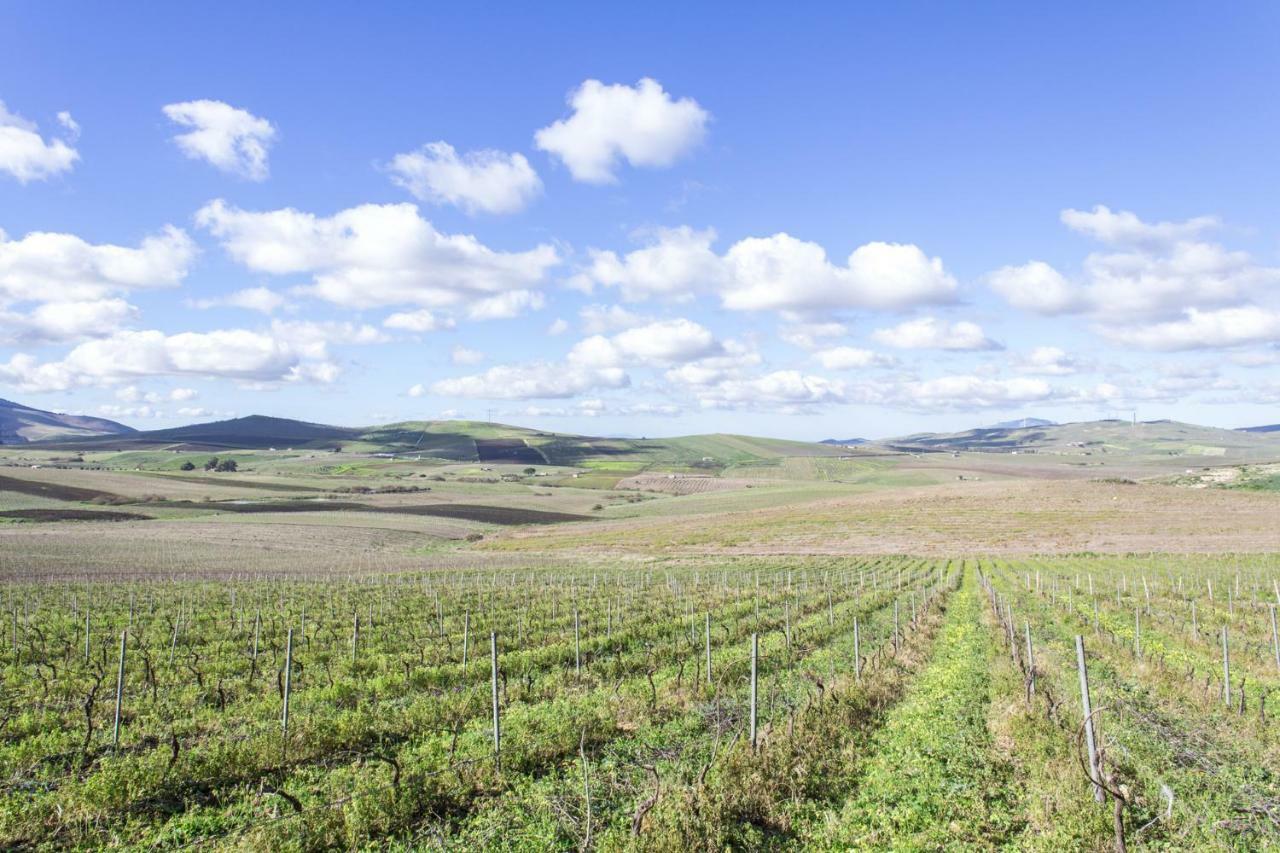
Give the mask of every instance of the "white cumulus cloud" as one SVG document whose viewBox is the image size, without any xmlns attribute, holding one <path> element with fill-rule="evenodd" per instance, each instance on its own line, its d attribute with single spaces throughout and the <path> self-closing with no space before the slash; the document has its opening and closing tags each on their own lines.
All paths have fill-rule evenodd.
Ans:
<svg viewBox="0 0 1280 853">
<path fill-rule="evenodd" d="M 638 314 L 618 305 L 609 305 L 593 304 L 580 308 L 579 315 L 583 331 L 588 335 L 612 332 L 626 329 L 652 322 L 652 318 Z"/>
<path fill-rule="evenodd" d="M 722 353 L 722 346 L 708 329 L 694 322 L 682 318 L 654 322 L 625 330 L 611 337 L 596 335 L 580 341 L 569 353 L 568 360 L 572 363 L 601 366 L 640 364 L 665 366 L 692 362 Z"/>
<path fill-rule="evenodd" d="M 480 374 L 439 380 L 431 385 L 431 391 L 439 396 L 494 399 L 560 399 L 572 397 L 599 388 L 621 388 L 630 385 L 630 379 L 622 369 L 614 367 L 598 368 L 582 365 L 548 362 L 494 366 Z"/>
<path fill-rule="evenodd" d="M 1085 256 L 1078 276 L 1068 277 L 1041 260 L 1002 268 L 986 276 L 987 284 L 1013 306 L 1044 315 L 1087 312 L 1102 326 L 1118 329 L 1111 337 L 1123 337 L 1123 327 L 1175 320 L 1193 309 L 1199 312 L 1241 307 L 1280 288 L 1280 268 L 1259 265 L 1247 252 L 1231 250 L 1202 238 L 1203 232 L 1220 226 L 1216 217 L 1203 216 L 1180 222 L 1145 222 L 1132 213 L 1099 206 L 1092 211 L 1065 210 L 1060 217 L 1067 226 L 1113 248 Z"/>
<path fill-rule="evenodd" d="M 1068 228 L 1108 244 L 1120 244 L 1156 246 L 1191 239 L 1207 230 L 1219 227 L 1221 222 L 1214 216 L 1202 216 L 1179 222 L 1168 221 L 1152 223 L 1144 222 L 1135 213 L 1128 211 L 1113 211 L 1105 205 L 1096 205 L 1092 211 L 1066 209 L 1061 212 L 1060 219 Z"/>
<path fill-rule="evenodd" d="M 828 370 L 846 370 L 877 367 L 892 367 L 897 361 L 891 357 L 865 349 L 846 346 L 840 346 L 815 351 L 812 357 Z"/>
<path fill-rule="evenodd" d="M 697 389 L 696 394 L 701 405 L 712 408 L 743 409 L 768 409 L 788 413 L 804 412 L 820 405 L 847 402 L 848 391 L 844 382 L 794 370 L 780 370 L 749 378 L 731 378 Z"/>
<path fill-rule="evenodd" d="M 174 123 L 189 130 L 174 137 L 174 141 L 188 158 L 205 160 L 220 170 L 254 181 L 264 181 L 268 175 L 268 151 L 278 132 L 269 121 L 220 101 L 203 99 L 166 105 L 162 111 Z"/>
<path fill-rule="evenodd" d="M 874 242 L 860 246 L 851 253 L 845 266 L 832 265 L 822 247 L 781 233 L 768 238 L 747 238 L 730 249 L 725 258 L 731 274 L 721 296 L 727 308 L 745 310 L 806 310 L 850 308 L 897 309 L 915 305 L 953 301 L 957 286 L 953 277 L 945 271 L 941 259 L 929 257 L 915 245 Z"/>
<path fill-rule="evenodd" d="M 1038 375 L 1063 376 L 1074 374 L 1084 369 L 1080 361 L 1059 347 L 1043 346 L 1035 348 L 1017 361 L 1016 368 L 1019 373 Z"/>
<path fill-rule="evenodd" d="M 917 410 L 966 410 L 1010 406 L 1028 403 L 1049 401 L 1056 395 L 1053 387 L 1044 379 L 1022 378 L 992 378 L 968 375 L 949 375 L 905 384 L 887 389 L 885 402 L 903 408 Z"/>
<path fill-rule="evenodd" d="M 843 323 L 835 322 L 816 322 L 812 323 L 794 322 L 783 326 L 779 331 L 779 338 L 794 346 L 806 350 L 815 350 L 822 346 L 821 341 L 830 338 L 839 338 L 848 334 L 848 329 Z"/>
<path fill-rule="evenodd" d="M 545 280 L 548 270 L 560 261 L 555 248 L 544 244 L 523 252 L 502 252 L 491 249 L 472 236 L 443 234 L 421 217 L 415 204 L 361 205 L 324 217 L 288 208 L 262 212 L 243 211 L 217 199 L 197 212 L 197 223 L 212 232 L 234 259 L 253 271 L 277 275 L 305 273 L 313 277 L 303 293 L 349 308 L 410 305 L 433 309 L 469 307 L 480 318 L 505 316 L 541 305 L 541 296 L 533 290 Z"/>
<path fill-rule="evenodd" d="M 675 100 L 654 79 L 644 78 L 634 87 L 619 84 L 609 85 L 590 78 L 568 96 L 572 115 L 536 132 L 535 146 L 558 158 L 567 166 L 575 180 L 598 184 L 614 182 L 618 161 L 624 160 L 634 167 L 668 167 L 702 141 L 711 115 L 694 100 L 687 97 Z"/>
<path fill-rule="evenodd" d="M 287 379 L 300 362 L 298 355 L 285 343 L 268 334 L 239 329 L 169 335 L 158 330 L 120 332 L 108 338 L 86 342 L 75 347 L 59 361 L 41 363 L 29 354 L 21 353 L 0 364 L 0 380 L 24 391 L 64 391 L 79 387 L 95 387 L 156 376 L 219 377 L 255 381 L 274 381 Z"/>
<path fill-rule="evenodd" d="M 769 237 L 740 239 L 721 257 L 712 248 L 716 232 L 682 227 L 639 232 L 646 245 L 623 255 L 610 251 L 589 251 L 590 263 L 579 271 L 570 284 L 587 291 L 596 284 L 619 288 L 625 300 L 650 298 L 685 299 L 700 293 L 718 293 L 723 306 L 733 310 L 756 311 L 776 310 L 804 314 L 825 310 L 875 309 L 896 310 L 919 305 L 954 302 L 958 286 L 939 258 L 930 258 L 916 245 L 873 242 L 857 247 L 843 265 L 832 263 L 822 246 L 781 233 Z"/>
<path fill-rule="evenodd" d="M 946 322 L 933 317 L 925 317 L 906 321 L 893 327 L 876 330 L 872 336 L 877 342 L 900 349 L 975 350 L 989 350 L 1000 349 L 1001 345 L 987 337 L 980 326 L 968 321 Z"/>
<path fill-rule="evenodd" d="M 40 135 L 36 124 L 8 111 L 3 101 L 0 101 L 0 171 L 7 173 L 23 184 L 37 180 L 43 180 L 71 169 L 79 158 L 79 154 L 71 144 L 79 134 L 79 127 L 67 112 L 59 113 L 59 122 L 68 132 L 68 140 L 54 139 L 47 140 Z"/>
<path fill-rule="evenodd" d="M 1192 308 L 1187 310 L 1182 319 L 1145 325 L 1100 327 L 1100 332 L 1118 344 L 1146 349 L 1169 351 L 1224 348 L 1242 345 L 1280 341 L 1280 311 L 1250 305 L 1205 311 Z"/>
<path fill-rule="evenodd" d="M 46 302 L 96 300 L 120 291 L 177 285 L 184 279 L 197 252 L 194 242 L 182 229 L 166 226 L 159 234 L 147 237 L 136 248 L 107 244 L 92 244 L 70 233 L 32 232 L 20 239 L 9 239 L 0 231 L 0 300 Z"/>
<path fill-rule="evenodd" d="M 0 363 L 0 381 L 26 392 L 69 391 L 76 388 L 112 386 L 153 377 L 187 377 L 231 379 L 252 387 L 268 387 L 285 382 L 331 383 L 337 379 L 341 369 L 330 359 L 329 346 L 336 344 L 374 344 L 387 339 L 374 327 L 344 322 L 274 321 L 267 330 L 230 329 L 170 334 L 157 330 L 119 331 L 107 337 L 78 344 L 59 360 L 41 362 L 29 353 L 17 353 L 6 363 Z M 179 394 L 173 400 L 190 399 Z"/>
<path fill-rule="evenodd" d="M 426 309 L 420 309 L 409 312 L 399 312 L 391 314 L 384 320 L 383 325 L 388 328 L 419 333 L 424 333 L 453 328 L 455 324 L 452 319 L 442 317 Z"/>
<path fill-rule="evenodd" d="M 136 309 L 123 299 L 108 299 L 41 303 L 28 312 L 0 310 L 0 343 L 27 345 L 67 342 L 109 336 L 137 315 Z"/>
<path fill-rule="evenodd" d="M 1023 265 L 1003 267 L 989 274 L 987 280 L 990 287 L 1002 296 L 1014 307 L 1046 315 L 1055 315 L 1073 312 L 1085 307 L 1084 296 L 1080 289 L 1047 263 L 1040 261 L 1031 261 Z"/>
<path fill-rule="evenodd" d="M 727 272 L 723 260 L 710 248 L 717 235 L 713 229 L 697 230 L 684 226 L 674 228 L 658 228 L 637 232 L 635 236 L 646 244 L 621 256 L 612 251 L 589 250 L 590 264 L 577 275 L 572 283 L 587 292 L 596 284 L 619 288 L 625 301 L 637 301 L 654 297 L 683 299 L 697 292 L 713 291 L 723 283 Z"/>
<path fill-rule="evenodd" d="M 235 307 L 270 314 L 284 307 L 288 303 L 284 297 L 266 287 L 253 287 L 239 290 L 221 297 L 194 300 L 192 304 L 197 308 L 204 309 L 219 307 Z"/>
<path fill-rule="evenodd" d="M 545 297 L 541 292 L 534 290 L 513 290 L 476 300 L 468 306 L 467 313 L 470 319 L 481 320 L 511 319 L 531 310 L 540 310 L 545 304 Z"/>
<path fill-rule="evenodd" d="M 473 151 L 460 156 L 447 142 L 439 141 L 424 145 L 420 150 L 396 155 L 390 164 L 393 180 L 419 200 L 456 205 L 469 213 L 508 214 L 524 209 L 541 191 L 543 185 L 536 172 L 523 155 L 492 150 Z"/>
</svg>

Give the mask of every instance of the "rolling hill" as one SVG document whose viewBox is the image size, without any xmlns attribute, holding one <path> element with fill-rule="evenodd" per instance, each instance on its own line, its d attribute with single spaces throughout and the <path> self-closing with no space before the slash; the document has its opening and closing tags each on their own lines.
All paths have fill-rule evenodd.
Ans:
<svg viewBox="0 0 1280 853">
<path fill-rule="evenodd" d="M 1050 426 L 1056 426 L 1056 422 L 1040 418 L 1032 417 L 1028 417 L 1015 420 L 1001 422 L 990 425 L 989 428 L 1002 429 L 1017 429 Z"/>
<path fill-rule="evenodd" d="M 52 439 L 82 439 L 105 435 L 112 436 L 127 435 L 135 432 L 132 428 L 107 419 L 85 416 L 63 414 L 37 409 L 7 400 L 0 400 L 0 444 L 19 444 Z"/>
<path fill-rule="evenodd" d="M 553 432 L 478 421 L 413 421 L 366 427 L 342 427 L 255 415 L 229 420 L 165 429 L 108 434 L 56 435 L 36 445 L 41 449 L 95 452 L 124 451 L 173 451 L 224 452 L 234 450 L 343 450 L 354 453 L 432 458 L 455 462 L 504 463 L 531 465 L 585 466 L 636 471 L 654 467 L 714 471 L 734 465 L 793 457 L 840 455 L 841 449 L 815 443 L 724 434 L 655 439 L 605 438 Z"/>
<path fill-rule="evenodd" d="M 1280 454 L 1280 435 L 1202 426 L 1166 420 L 1133 423 L 1120 420 L 1101 420 L 1066 424 L 1008 428 L 992 427 L 952 433 L 922 433 L 887 440 L 881 443 L 898 449 L 941 452 L 969 451 L 1002 453 L 1015 452 L 1162 457 L 1181 456 L 1212 460 L 1222 459 L 1245 460 L 1274 458 Z"/>
<path fill-rule="evenodd" d="M 344 427 L 259 415 L 166 429 L 139 431 L 106 420 L 57 415 L 5 402 L 0 413 L 18 426 L 8 431 L 32 449 L 75 450 L 84 452 L 175 451 L 224 453 L 230 451 L 335 451 L 371 456 L 529 466 L 571 466 L 619 476 L 654 470 L 718 474 L 728 469 L 780 465 L 782 460 L 804 457 L 845 457 L 855 443 L 865 456 L 940 453 L 1038 454 L 1059 457 L 1059 464 L 1084 465 L 1112 464 L 1124 460 L 1165 467 L 1251 463 L 1280 459 L 1280 431 L 1264 428 L 1232 430 L 1162 420 L 1138 423 L 1116 420 L 1055 424 L 1035 419 L 953 433 L 923 433 L 869 442 L 859 439 L 806 442 L 718 433 L 666 438 L 608 438 L 547 431 L 479 421 L 410 421 L 366 427 Z"/>
<path fill-rule="evenodd" d="M 273 447 L 331 447 L 359 437 L 362 430 L 302 422 L 289 419 L 253 415 L 236 419 L 157 430 L 143 431 L 129 430 L 123 433 L 57 437 L 40 444 L 59 449 L 109 450 L 171 449 L 178 450 L 266 449 Z"/>
</svg>

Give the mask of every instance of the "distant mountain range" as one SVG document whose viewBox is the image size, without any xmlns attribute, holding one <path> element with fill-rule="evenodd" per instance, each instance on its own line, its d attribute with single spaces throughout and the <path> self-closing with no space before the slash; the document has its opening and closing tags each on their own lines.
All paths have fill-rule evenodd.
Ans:
<svg viewBox="0 0 1280 853">
<path fill-rule="evenodd" d="M 1020 429 L 1051 426 L 1057 426 L 1056 422 L 1044 419 L 1033 417 L 1019 419 L 1001 422 L 991 425 L 990 428 L 999 429 Z"/>
<path fill-rule="evenodd" d="M 1162 448 L 1191 447 L 1208 456 L 1222 448 L 1268 454 L 1280 435 L 1280 424 L 1233 430 L 1164 421 L 1133 423 L 1119 419 L 1060 424 L 1039 418 L 1027 418 L 955 433 L 924 433 L 874 441 L 862 438 L 830 439 L 814 443 L 718 434 L 661 439 L 605 438 L 558 433 L 476 421 L 420 421 L 368 427 L 342 427 L 259 415 L 143 432 L 107 419 L 46 411 L 0 399 L 0 444 L 37 444 L 41 449 L 96 451 L 150 450 L 219 452 L 238 449 L 350 450 L 357 452 L 418 455 L 442 459 L 570 465 L 587 458 L 663 460 L 699 467 L 714 467 L 782 456 L 841 455 L 841 448 L 868 445 L 909 452 L 1042 450 L 1112 446 Z"/>
<path fill-rule="evenodd" d="M 895 449 L 915 452 L 924 451 L 1040 452 L 1073 451 L 1141 453 L 1203 456 L 1208 458 L 1244 455 L 1271 457 L 1280 456 L 1280 448 L 1275 440 L 1280 437 L 1280 428 L 1266 427 L 1243 430 L 1201 426 L 1169 420 L 1135 422 L 1113 419 L 1061 424 L 1046 424 L 1038 419 L 1031 419 L 1034 425 L 1025 427 L 988 427 L 952 433 L 922 433 L 875 442 Z"/>
<path fill-rule="evenodd" d="M 253 449 L 293 446 L 327 446 L 358 438 L 365 431 L 357 428 L 346 428 L 259 415 L 252 415 L 228 420 L 164 429 L 132 432 L 128 435 L 104 435 L 79 442 L 80 446 L 109 446 L 113 449 L 171 444 L 180 444 L 209 449 L 230 448 Z"/>
<path fill-rule="evenodd" d="M 107 419 L 85 416 L 63 414 L 32 408 L 16 402 L 0 399 L 0 444 L 20 444 L 51 439 L 72 439 L 87 438 L 102 435 L 124 435 L 137 432 L 133 428 Z"/>
<path fill-rule="evenodd" d="M 371 455 L 430 458 L 461 462 L 572 466 L 589 459 L 632 463 L 639 467 L 657 464 L 710 473 L 738 464 L 761 464 L 768 460 L 799 456 L 840 456 L 841 449 L 808 442 L 719 434 L 656 439 L 605 438 L 553 432 L 479 421 L 413 421 L 366 427 L 343 427 L 255 415 L 235 419 L 163 429 L 140 431 L 97 418 L 88 426 L 72 421 L 44 431 L 38 441 L 19 436 L 13 442 L 41 451 L 110 452 L 161 451 L 175 454 L 175 460 L 184 453 L 225 453 L 237 450 L 262 450 L 324 452 L 340 450 Z M 24 409 L 27 419 L 68 417 Z"/>
</svg>

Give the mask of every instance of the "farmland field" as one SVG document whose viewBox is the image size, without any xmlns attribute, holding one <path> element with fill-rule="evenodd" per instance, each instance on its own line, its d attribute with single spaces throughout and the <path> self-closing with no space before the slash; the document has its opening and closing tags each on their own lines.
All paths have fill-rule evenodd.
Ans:
<svg viewBox="0 0 1280 853">
<path fill-rule="evenodd" d="M 1280 596 L 1280 530 L 1275 493 L 1181 481 L 1162 470 L 1142 481 L 986 454 L 787 455 L 788 446 L 706 437 L 656 460 L 652 449 L 578 465 L 258 450 L 237 452 L 238 472 L 183 471 L 162 454 L 103 452 L 66 465 L 13 449 L 0 480 L 0 668 L 0 845 L 9 848 L 301 849 L 1114 849 L 1121 835 L 1129 849 L 1266 849 L 1280 846 L 1280 754 L 1274 748 L 1280 651 L 1273 615 Z M 1095 750 L 1089 758 L 1076 641 L 1084 646 Z M 496 429 L 492 447 L 517 446 Z"/>
<path fill-rule="evenodd" d="M 1085 637 L 1103 786 L 1119 798 L 1130 843 L 1182 849 L 1255 848 L 1278 842 L 1272 809 L 1280 794 L 1267 696 L 1280 682 L 1272 623 L 1277 558 L 1080 557 L 953 560 L 873 557 L 715 560 L 634 567 L 525 565 L 356 577 L 143 578 L 110 584 L 90 576 L 7 588 L 11 642 L 6 644 L 3 837 L 7 846 L 352 847 L 383 839 L 406 844 L 512 848 L 881 847 L 983 846 L 1105 848 L 1115 832 L 1111 810 L 1097 807 L 1079 760 L 1080 705 L 1073 638 Z M 758 642 L 755 742 L 751 722 L 751 637 Z"/>
</svg>

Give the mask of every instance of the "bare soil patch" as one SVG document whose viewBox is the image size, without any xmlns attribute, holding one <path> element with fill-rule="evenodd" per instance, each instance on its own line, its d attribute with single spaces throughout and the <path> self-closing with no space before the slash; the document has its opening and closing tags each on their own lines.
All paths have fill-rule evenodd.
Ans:
<svg viewBox="0 0 1280 853">
<path fill-rule="evenodd" d="M 675 495 L 685 495 L 747 488 L 756 485 L 757 481 L 745 479 L 723 478 L 696 475 L 678 474 L 647 473 L 624 478 L 617 483 L 615 488 L 619 490 L 647 491 Z"/>
<path fill-rule="evenodd" d="M 368 508 L 370 511 L 443 517 L 502 525 L 553 524 L 566 522 L 595 520 L 590 516 L 563 512 L 486 505 L 441 503 L 428 505 Z"/>
<path fill-rule="evenodd" d="M 113 493 L 89 488 L 71 486 L 52 482 L 45 482 L 0 475 L 0 491 L 8 491 L 66 501 L 85 502 L 96 500 L 112 500 L 123 499 Z"/>
<path fill-rule="evenodd" d="M 498 462 L 539 465 L 547 464 L 547 460 L 538 450 L 527 445 L 523 439 L 513 438 L 507 439 L 475 439 L 478 457 L 481 462 Z"/>
<path fill-rule="evenodd" d="M 0 511 L 0 518 L 9 518 L 35 522 L 80 521 L 116 521 L 149 520 L 151 516 L 129 512 L 104 510 L 59 509 L 19 509 L 15 510 Z"/>
<path fill-rule="evenodd" d="M 186 509 L 243 514 L 339 512 L 386 513 L 442 517 L 502 525 L 545 524 L 594 520 L 591 516 L 562 512 L 490 505 L 453 503 L 381 506 L 351 501 L 282 500 L 255 502 L 227 501 L 212 502 L 180 501 L 152 502 L 153 506 L 175 509 Z"/>
<path fill-rule="evenodd" d="M 296 484 L 278 483 L 240 479 L 236 477 L 217 477 L 177 474 L 170 474 L 155 472 L 140 472 L 139 475 L 150 477 L 163 481 L 185 483 L 197 483 L 249 489 L 285 492 L 299 492 L 314 493 L 327 491 L 321 487 Z"/>
</svg>

